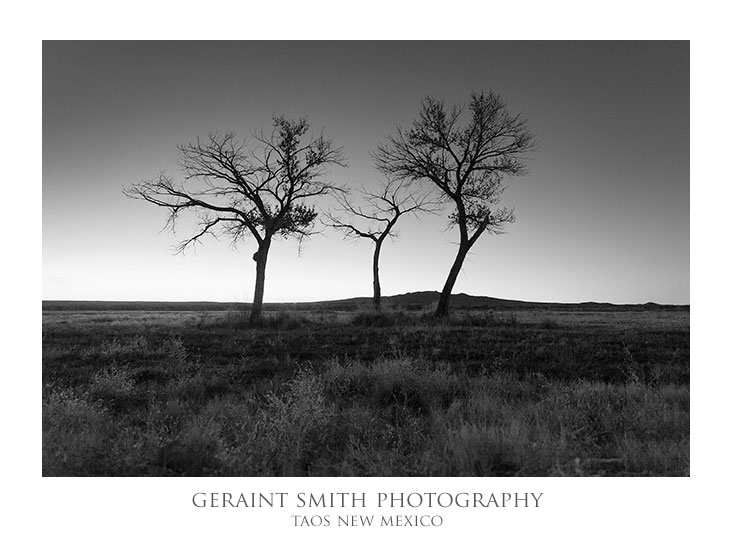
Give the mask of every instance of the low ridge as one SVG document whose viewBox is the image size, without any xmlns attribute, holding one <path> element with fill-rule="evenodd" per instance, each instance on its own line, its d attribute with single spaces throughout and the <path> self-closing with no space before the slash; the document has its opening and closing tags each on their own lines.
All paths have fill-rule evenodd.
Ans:
<svg viewBox="0 0 733 538">
<path fill-rule="evenodd" d="M 152 301 L 71 301 L 45 300 L 41 302 L 43 311 L 113 311 L 120 310 L 143 311 L 221 311 L 247 308 L 250 303 L 201 301 L 179 302 Z M 497 309 L 501 310 L 518 309 L 576 310 L 657 309 L 689 309 L 689 305 L 665 305 L 649 302 L 642 304 L 619 304 L 594 302 L 569 303 L 520 301 L 484 296 L 475 296 L 461 293 L 451 295 L 451 307 L 458 309 Z M 306 302 L 297 302 L 265 303 L 264 308 L 270 311 L 293 310 L 314 310 L 327 309 L 351 311 L 361 309 L 370 309 L 372 297 L 355 297 L 346 299 Z M 440 295 L 438 291 L 419 291 L 382 297 L 383 307 L 410 310 L 429 310 L 435 307 Z"/>
</svg>

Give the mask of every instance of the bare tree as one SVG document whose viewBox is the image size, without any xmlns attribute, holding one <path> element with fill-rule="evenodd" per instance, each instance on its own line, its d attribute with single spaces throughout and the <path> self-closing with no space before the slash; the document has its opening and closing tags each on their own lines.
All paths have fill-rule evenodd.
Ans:
<svg viewBox="0 0 733 538">
<path fill-rule="evenodd" d="M 348 191 L 343 190 L 335 193 L 336 207 L 327 214 L 326 224 L 341 231 L 347 238 L 366 239 L 374 242 L 372 270 L 373 274 L 373 305 L 376 311 L 381 311 L 381 288 L 379 274 L 379 259 L 384 240 L 388 237 L 396 237 L 395 226 L 401 216 L 409 213 L 421 211 L 432 211 L 434 204 L 425 193 L 417 194 L 409 186 L 409 181 L 392 177 L 382 182 L 378 189 L 372 191 L 365 189 L 357 190 L 364 203 L 356 204 Z"/>
<path fill-rule="evenodd" d="M 257 249 L 253 256 L 256 266 L 255 292 L 250 318 L 252 324 L 261 318 L 264 294 L 265 272 L 271 241 L 276 237 L 294 237 L 300 241 L 312 233 L 317 214 L 313 199 L 337 190 L 334 185 L 321 179 L 331 165 L 345 165 L 342 148 L 333 146 L 323 132 L 308 139 L 309 123 L 305 118 L 293 120 L 275 116 L 272 130 L 268 135 L 262 130 L 252 134 L 256 144 L 251 150 L 245 140 L 238 141 L 234 133 L 210 134 L 206 139 L 179 146 L 179 166 L 183 181 L 178 184 L 162 172 L 156 179 L 131 185 L 123 190 L 128 197 L 147 201 L 168 210 L 167 227 L 174 229 L 178 217 L 187 209 L 196 216 L 197 230 L 177 245 L 177 253 L 200 241 L 205 235 L 228 236 L 234 244 L 250 235 L 257 241 Z"/>
<path fill-rule="evenodd" d="M 505 177 L 522 175 L 527 171 L 521 156 L 534 148 L 534 134 L 529 131 L 523 118 L 509 113 L 503 100 L 495 92 L 487 93 L 472 93 L 468 109 L 468 119 L 461 123 L 464 107 L 454 106 L 447 113 L 443 101 L 428 97 L 424 98 L 417 118 L 410 129 L 397 128 L 395 134 L 390 134 L 374 153 L 377 168 L 384 173 L 404 180 L 417 181 L 428 180 L 437 188 L 444 202 L 452 206 L 448 224 L 459 228 L 459 245 L 457 254 L 441 293 L 435 317 L 447 316 L 452 290 L 467 254 L 480 236 L 485 232 L 501 234 L 505 225 L 514 221 L 514 210 L 497 206 L 505 186 L 503 182 Z"/>
</svg>

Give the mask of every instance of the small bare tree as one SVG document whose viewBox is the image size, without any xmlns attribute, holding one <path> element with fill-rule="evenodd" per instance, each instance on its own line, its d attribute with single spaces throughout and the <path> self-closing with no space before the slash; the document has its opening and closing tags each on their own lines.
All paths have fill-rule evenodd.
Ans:
<svg viewBox="0 0 733 538">
<path fill-rule="evenodd" d="M 363 203 L 356 203 L 350 193 L 344 190 L 335 193 L 336 205 L 327 215 L 326 224 L 341 231 L 346 238 L 367 239 L 374 242 L 372 270 L 373 274 L 373 305 L 376 311 L 381 311 L 381 287 L 379 273 L 379 260 L 383 243 L 386 238 L 396 236 L 395 225 L 401 216 L 409 213 L 433 210 L 435 202 L 430 200 L 426 193 L 416 194 L 409 186 L 409 182 L 399 178 L 389 177 L 374 190 L 356 189 Z"/>
<path fill-rule="evenodd" d="M 234 133 L 210 134 L 206 139 L 179 146 L 179 166 L 182 176 L 180 185 L 162 172 L 156 179 L 131 185 L 123 190 L 128 197 L 147 201 L 168 210 L 167 227 L 174 229 L 177 218 L 188 209 L 197 219 L 197 230 L 177 245 L 177 252 L 182 252 L 206 235 L 229 237 L 234 244 L 249 235 L 255 239 L 258 247 L 253 256 L 256 266 L 255 293 L 249 322 L 254 323 L 261 318 L 263 302 L 266 264 L 272 240 L 276 237 L 294 237 L 300 241 L 311 233 L 317 216 L 314 199 L 337 190 L 335 186 L 321 179 L 331 165 L 345 165 L 342 148 L 333 146 L 331 141 L 321 133 L 308 139 L 309 123 L 304 117 L 295 121 L 275 116 L 272 130 L 268 135 L 262 130 L 252 134 L 257 144 L 250 150 L 246 141 L 238 141 Z"/>
<path fill-rule="evenodd" d="M 491 91 L 487 93 L 472 94 L 468 108 L 468 120 L 461 123 L 463 107 L 454 106 L 447 113 L 443 101 L 428 97 L 424 98 L 417 118 L 410 129 L 397 128 L 396 133 L 387 136 L 386 142 L 380 144 L 374 155 L 377 168 L 385 174 L 409 181 L 430 181 L 438 190 L 444 201 L 453 207 L 448 223 L 459 228 L 459 249 L 443 288 L 435 314 L 437 318 L 447 315 L 452 290 L 463 263 L 470 249 L 484 232 L 502 233 L 505 225 L 514 221 L 514 211 L 497 205 L 505 188 L 504 178 L 522 175 L 526 171 L 522 155 L 534 148 L 534 135 L 527 129 L 525 120 L 518 115 L 511 115 L 500 96 Z"/>
</svg>

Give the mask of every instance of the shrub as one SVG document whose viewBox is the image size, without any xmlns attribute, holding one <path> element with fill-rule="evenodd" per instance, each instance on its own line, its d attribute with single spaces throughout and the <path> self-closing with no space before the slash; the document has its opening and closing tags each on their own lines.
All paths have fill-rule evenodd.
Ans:
<svg viewBox="0 0 733 538">
<path fill-rule="evenodd" d="M 99 402 L 90 402 L 83 395 L 68 389 L 52 391 L 44 400 L 42 407 L 43 454 L 42 463 L 44 476 L 69 476 L 92 475 L 102 472 L 109 472 L 106 458 L 108 442 L 108 436 L 105 431 L 106 419 L 106 411 Z"/>
<path fill-rule="evenodd" d="M 220 375 L 214 374 L 206 374 L 199 371 L 198 372 L 186 373 L 180 375 L 166 387 L 170 396 L 184 400 L 201 402 L 214 396 L 225 394 L 231 390 L 231 382 Z"/>
<path fill-rule="evenodd" d="M 329 418 L 325 402 L 322 378 L 313 373 L 309 366 L 299 370 L 295 377 L 287 385 L 287 390 L 282 396 L 271 392 L 266 395 L 267 406 L 259 417 L 259 421 L 270 452 L 269 460 L 275 462 L 278 471 L 285 475 L 300 474 L 307 471 L 315 454 L 324 442 L 323 427 Z"/>
<path fill-rule="evenodd" d="M 156 464 L 163 469 L 179 475 L 190 476 L 208 476 L 215 473 L 221 465 L 220 459 L 223 446 L 220 437 L 220 424 L 209 417 L 195 416 L 178 434 L 173 440 L 160 448 L 157 453 Z"/>
<path fill-rule="evenodd" d="M 442 465 L 444 466 L 443 473 L 452 476 L 515 476 L 520 469 L 511 450 L 517 443 L 526 444 L 526 430 L 515 426 L 514 428 L 462 423 L 458 428 L 449 428 L 444 431 L 439 441 L 444 455 Z"/>
<path fill-rule="evenodd" d="M 430 365 L 424 362 L 414 360 L 398 352 L 394 358 L 383 358 L 370 364 L 352 361 L 341 363 L 332 360 L 324 374 L 324 378 L 327 392 L 335 398 L 349 401 L 355 398 L 362 398 L 372 403 L 375 407 L 388 409 L 393 406 L 400 406 L 417 413 L 428 413 L 432 407 L 445 407 L 461 394 L 462 390 L 457 378 L 450 373 L 448 367 L 443 364 Z"/>
<path fill-rule="evenodd" d="M 98 351 L 98 355 L 103 358 L 115 358 L 126 355 L 141 355 L 148 352 L 148 343 L 145 336 L 137 335 L 124 342 L 117 338 L 103 342 L 99 347 Z"/>
<path fill-rule="evenodd" d="M 323 390 L 323 380 L 308 367 L 302 367 L 292 379 L 285 384 L 285 389 L 282 393 L 269 392 L 264 395 L 264 400 L 258 404 L 250 398 L 237 399 L 227 396 L 210 401 L 203 413 L 208 416 L 215 415 L 225 423 L 219 434 L 227 449 L 221 452 L 222 463 L 228 474 L 243 475 L 274 475 L 289 476 L 310 474 L 327 440 L 327 425 L 332 416 L 326 405 Z"/>
<path fill-rule="evenodd" d="M 89 394 L 92 398 L 104 400 L 121 404 L 130 399 L 134 394 L 136 389 L 132 374 L 128 368 L 118 365 L 115 362 L 92 374 L 89 389 Z"/>
<path fill-rule="evenodd" d="M 159 350 L 169 359 L 177 361 L 185 361 L 189 358 L 189 354 L 183 343 L 182 339 L 178 336 L 166 339 Z"/>
</svg>

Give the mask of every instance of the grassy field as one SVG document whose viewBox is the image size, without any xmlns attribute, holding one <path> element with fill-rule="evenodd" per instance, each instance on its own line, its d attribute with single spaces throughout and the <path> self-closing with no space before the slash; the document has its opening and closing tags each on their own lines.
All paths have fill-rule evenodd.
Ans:
<svg viewBox="0 0 733 538">
<path fill-rule="evenodd" d="M 337 476 L 689 476 L 689 309 L 608 309 L 598 312 L 587 310 L 459 310 L 441 322 L 420 311 L 395 310 L 384 313 L 324 311 L 271 312 L 261 327 L 247 327 L 245 313 L 237 311 L 43 311 L 43 475 L 230 476 L 316 475 Z"/>
</svg>

